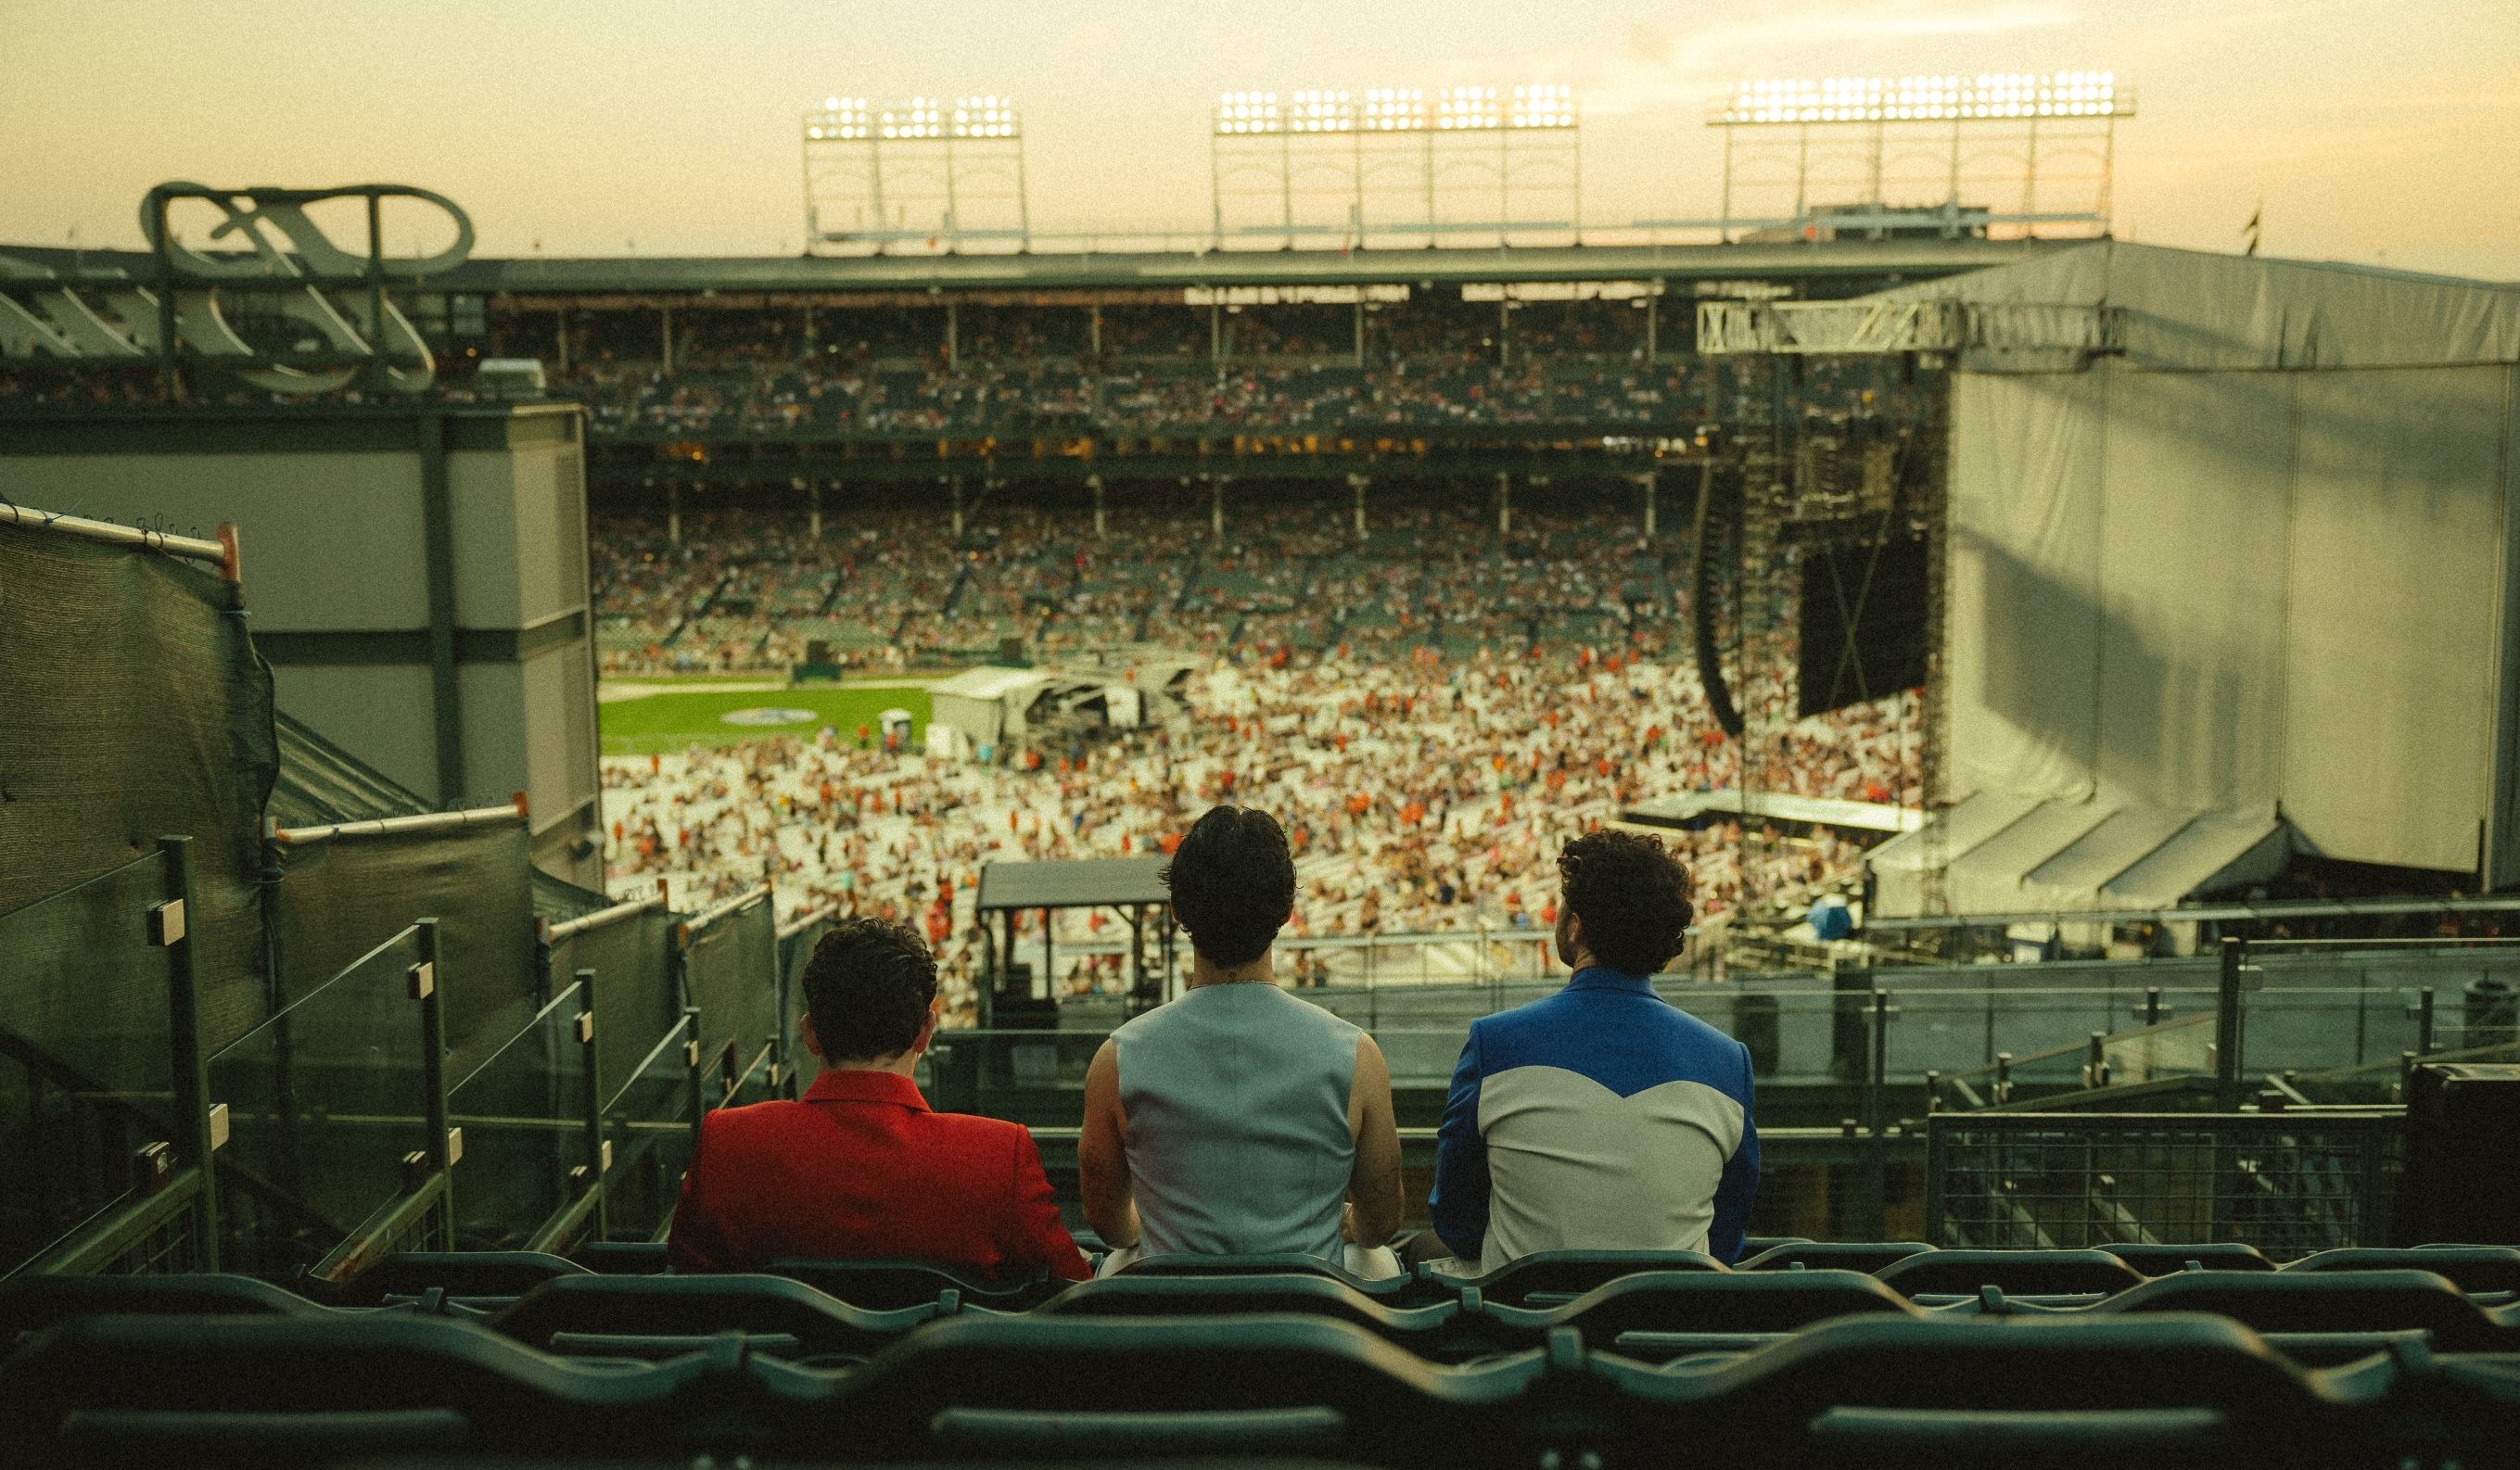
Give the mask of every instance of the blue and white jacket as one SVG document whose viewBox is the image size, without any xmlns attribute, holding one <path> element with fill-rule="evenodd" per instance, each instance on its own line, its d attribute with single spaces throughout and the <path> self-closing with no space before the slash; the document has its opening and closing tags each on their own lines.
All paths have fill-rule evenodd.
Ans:
<svg viewBox="0 0 2520 1470">
<path fill-rule="evenodd" d="M 1749 1053 L 1741 1044 L 1661 1000 L 1648 979 L 1595 965 L 1581 970 L 1554 996 L 1473 1022 L 1444 1108 L 1430 1212 L 1435 1231 L 1458 1258 L 1489 1270 L 1537 1251 L 1566 1248 L 1700 1250 L 1728 1263 L 1738 1259 L 1759 1172 Z"/>
</svg>

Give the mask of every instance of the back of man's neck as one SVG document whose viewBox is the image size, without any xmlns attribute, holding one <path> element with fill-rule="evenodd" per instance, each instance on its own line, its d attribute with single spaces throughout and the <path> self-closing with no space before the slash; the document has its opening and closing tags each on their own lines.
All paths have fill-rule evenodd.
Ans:
<svg viewBox="0 0 2520 1470">
<path fill-rule="evenodd" d="M 1194 961 L 1188 988 L 1194 989 L 1231 985 L 1274 983 L 1274 970 L 1271 955 L 1265 954 L 1257 959 L 1245 964 L 1229 967 L 1212 965 L 1202 959 Z"/>
</svg>

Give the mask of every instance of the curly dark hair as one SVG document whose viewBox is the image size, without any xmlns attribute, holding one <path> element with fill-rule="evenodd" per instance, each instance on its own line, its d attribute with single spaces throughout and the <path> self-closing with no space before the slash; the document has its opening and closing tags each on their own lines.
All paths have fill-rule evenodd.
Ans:
<svg viewBox="0 0 2520 1470">
<path fill-rule="evenodd" d="M 1191 936 L 1194 951 L 1216 964 L 1231 967 L 1251 962 L 1266 953 L 1292 911 L 1297 880 L 1286 835 L 1273 817 L 1257 810 L 1227 805 L 1213 808 L 1199 818 L 1161 872 L 1177 918 Z"/>
<path fill-rule="evenodd" d="M 916 1042 L 936 993 L 936 962 L 925 942 L 907 925 L 871 917 L 853 917 L 840 922 L 821 937 L 800 976 L 809 1017 L 827 1062 L 895 1056 Z"/>
<path fill-rule="evenodd" d="M 1601 963 L 1628 974 L 1656 974 L 1684 948 L 1692 913 L 1689 871 L 1653 836 L 1606 829 L 1587 833 L 1566 843 L 1557 860 L 1565 908 L 1582 919 L 1584 943 Z"/>
</svg>

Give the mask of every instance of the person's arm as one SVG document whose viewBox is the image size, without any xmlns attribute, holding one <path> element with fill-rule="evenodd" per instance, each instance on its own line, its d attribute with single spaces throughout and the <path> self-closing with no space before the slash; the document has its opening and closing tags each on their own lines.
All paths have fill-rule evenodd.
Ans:
<svg viewBox="0 0 2520 1470">
<path fill-rule="evenodd" d="M 1048 1181 L 1035 1143 L 1028 1130 L 1016 1127 L 1012 1204 L 1002 1231 L 1002 1246 L 1009 1261 L 1025 1269 L 1043 1265 L 1053 1276 L 1068 1280 L 1083 1280 L 1090 1277 L 1092 1270 L 1060 1220 L 1054 1189 Z"/>
<path fill-rule="evenodd" d="M 1741 1256 L 1745 1232 L 1756 1193 L 1760 1170 L 1760 1155 L 1753 1109 L 1753 1078 L 1747 1047 L 1741 1047 L 1741 1078 L 1739 1098 L 1742 1109 L 1742 1130 L 1740 1139 L 1725 1166 L 1713 1202 L 1713 1218 L 1708 1234 L 1709 1254 L 1730 1265 Z"/>
<path fill-rule="evenodd" d="M 1138 1244 L 1140 1232 L 1126 1155 L 1125 1121 L 1121 1106 L 1116 1045 L 1106 1040 L 1095 1054 L 1087 1073 L 1085 1115 L 1079 1141 L 1080 1203 L 1087 1223 L 1111 1250 Z"/>
<path fill-rule="evenodd" d="M 1404 1203 L 1400 1149 L 1386 1059 L 1371 1036 L 1361 1033 L 1352 1080 L 1349 1115 L 1355 1147 L 1348 1192 L 1353 1205 L 1353 1244 L 1365 1247 L 1383 1246 L 1397 1231 L 1403 1219 Z"/>
<path fill-rule="evenodd" d="M 1479 1126 L 1481 1068 L 1478 1026 L 1472 1025 L 1449 1091 L 1439 1130 L 1435 1180 L 1429 1199 L 1429 1215 L 1436 1234 L 1457 1259 L 1474 1264 L 1481 1259 L 1488 1225 L 1491 1180 L 1486 1149 Z"/>
<path fill-rule="evenodd" d="M 708 1202 L 711 1192 L 703 1187 L 703 1162 L 710 1154 L 704 1145 L 711 1131 L 705 1118 L 682 1180 L 668 1237 L 668 1263 L 674 1270 L 691 1273 L 731 1270 L 736 1252 L 723 1224 L 710 1213 Z"/>
</svg>

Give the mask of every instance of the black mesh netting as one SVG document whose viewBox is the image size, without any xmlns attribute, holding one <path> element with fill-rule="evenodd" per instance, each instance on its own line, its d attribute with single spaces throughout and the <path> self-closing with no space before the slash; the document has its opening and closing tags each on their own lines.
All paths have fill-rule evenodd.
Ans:
<svg viewBox="0 0 2520 1470">
<path fill-rule="evenodd" d="M 281 874 L 272 908 L 273 945 L 285 997 L 303 995 L 420 917 L 439 919 L 437 973 L 448 1047 L 447 1076 L 460 1079 L 491 1054 L 533 1016 L 535 976 L 528 841 L 521 822 L 504 821 L 457 829 L 389 835 L 360 835 L 321 842 L 275 844 Z"/>
<path fill-rule="evenodd" d="M 266 1013 L 263 950 L 255 872 L 260 819 L 276 767 L 270 674 L 251 649 L 231 587 L 210 571 L 170 557 L 38 528 L 0 523 L 0 645 L 9 648 L 7 697 L 0 699 L 0 914 L 12 912 L 140 857 L 166 833 L 192 836 L 192 936 L 205 1032 L 212 1046 L 245 1033 Z M 114 985 L 114 975 L 100 972 L 92 983 Z"/>
<path fill-rule="evenodd" d="M 671 981 L 667 946 L 673 916 L 660 908 L 650 908 L 553 939 L 550 982 L 555 993 L 572 983 L 579 969 L 595 971 L 593 1006 L 597 1019 L 600 1093 L 608 1101 L 616 1094 L 679 1016 L 679 1003 Z"/>
<path fill-rule="evenodd" d="M 703 1053 L 713 1056 L 729 1042 L 736 1043 L 738 1066 L 748 1063 L 778 1033 L 778 958 L 775 912 L 767 894 L 763 894 L 692 931 L 684 955 L 684 974 L 690 1003 L 698 1009 Z"/>
</svg>

